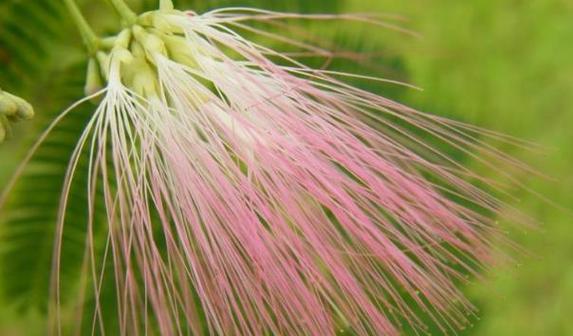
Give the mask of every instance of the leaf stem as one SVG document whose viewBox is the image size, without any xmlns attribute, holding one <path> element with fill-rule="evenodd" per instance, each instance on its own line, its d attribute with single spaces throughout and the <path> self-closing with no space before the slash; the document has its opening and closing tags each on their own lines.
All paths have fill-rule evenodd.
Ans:
<svg viewBox="0 0 573 336">
<path fill-rule="evenodd" d="M 123 20 L 126 25 L 134 25 L 137 19 L 137 16 L 133 10 L 126 4 L 124 0 L 107 0 L 116 11 Z"/>
<path fill-rule="evenodd" d="M 63 0 L 70 15 L 75 24 L 78 28 L 89 54 L 92 55 L 96 53 L 98 49 L 99 39 L 90 26 L 77 5 L 74 0 Z"/>
</svg>

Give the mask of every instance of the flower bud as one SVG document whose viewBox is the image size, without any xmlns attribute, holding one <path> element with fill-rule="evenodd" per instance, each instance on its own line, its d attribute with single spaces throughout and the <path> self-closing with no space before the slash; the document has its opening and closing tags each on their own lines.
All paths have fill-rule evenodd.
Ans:
<svg viewBox="0 0 573 336">
<path fill-rule="evenodd" d="M 167 14 L 163 11 L 161 12 L 152 12 L 146 13 L 141 16 L 138 21 L 142 26 L 148 27 L 152 27 L 163 32 L 171 34 L 182 34 L 185 32 L 181 25 L 173 18 L 178 16 L 177 15 Z"/>
<path fill-rule="evenodd" d="M 160 0 L 160 10 L 165 11 L 169 11 L 174 9 L 174 6 L 172 0 Z"/>
<path fill-rule="evenodd" d="M 88 66 L 85 86 L 84 91 L 86 96 L 91 96 L 102 90 L 104 88 L 104 84 L 102 78 L 101 72 L 100 71 L 100 67 L 96 58 L 91 58 L 88 62 Z M 91 100 L 95 104 L 99 103 L 100 99 L 95 98 Z"/>
<path fill-rule="evenodd" d="M 10 117 L 15 116 L 18 110 L 18 106 L 17 105 L 14 101 L 7 93 L 3 92 L 1 93 L 0 94 L 0 115 L 4 115 L 8 117 Z"/>
<path fill-rule="evenodd" d="M 135 39 L 139 42 L 144 49 L 145 50 L 145 54 L 148 60 L 153 63 L 155 62 L 155 56 L 158 54 L 163 55 L 167 55 L 167 50 L 163 41 L 158 37 L 145 31 L 145 29 L 140 26 L 134 26 L 133 31 Z"/>
<path fill-rule="evenodd" d="M 0 143 L 4 141 L 7 138 L 11 137 L 11 123 L 18 122 L 18 121 L 31 119 L 34 115 L 33 107 L 28 102 L 21 98 L 4 91 L 0 90 Z"/>
<path fill-rule="evenodd" d="M 130 48 L 129 47 L 129 45 L 132 39 L 132 34 L 130 30 L 129 29 L 125 29 L 117 36 L 114 47 L 118 47 L 126 49 Z"/>
<path fill-rule="evenodd" d="M 7 95 L 11 96 L 14 102 L 17 106 L 18 107 L 16 116 L 18 119 L 16 120 L 28 120 L 33 118 L 35 113 L 33 108 L 32 105 L 23 99 L 19 97 L 9 94 Z"/>
<path fill-rule="evenodd" d="M 197 66 L 196 57 L 193 51 L 188 46 L 187 41 L 183 37 L 171 35 L 163 35 L 162 38 L 166 46 L 168 52 L 171 59 L 176 62 L 193 68 Z"/>
</svg>

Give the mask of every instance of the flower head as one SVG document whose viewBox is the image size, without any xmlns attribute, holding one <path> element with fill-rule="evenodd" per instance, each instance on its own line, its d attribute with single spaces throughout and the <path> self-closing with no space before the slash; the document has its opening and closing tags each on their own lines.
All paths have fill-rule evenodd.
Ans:
<svg viewBox="0 0 573 336">
<path fill-rule="evenodd" d="M 21 98 L 4 91 L 0 88 L 0 143 L 2 143 L 5 139 L 11 135 L 11 124 L 23 120 L 31 119 L 34 115 L 34 111 L 32 106 L 28 102 Z"/>
<path fill-rule="evenodd" d="M 464 176 L 476 177 L 415 134 L 424 134 L 468 153 L 479 147 L 484 157 L 500 155 L 472 139 L 475 128 L 413 110 L 375 94 L 350 86 L 337 78 L 338 73 L 312 69 L 283 54 L 245 38 L 232 29 L 248 27 L 246 21 L 266 22 L 303 16 L 247 9 L 219 10 L 200 15 L 174 10 L 165 5 L 163 9 L 141 15 L 134 24 L 106 42 L 106 47 L 90 61 L 86 91 L 92 94 L 102 89 L 103 96 L 74 153 L 67 182 L 68 188 L 83 148 L 88 148 L 91 176 L 89 187 L 91 217 L 96 202 L 94 189 L 101 185 L 107 216 L 109 247 L 118 295 L 121 334 L 137 334 L 147 327 L 166 335 L 192 333 L 228 334 L 327 335 L 349 325 L 358 335 L 397 335 L 403 322 L 423 331 L 424 324 L 413 308 L 422 308 L 444 332 L 455 331 L 467 323 L 466 313 L 474 310 L 455 286 L 457 282 L 489 261 L 489 249 L 496 230 L 482 210 L 497 213 L 500 203 L 486 193 L 465 181 Z M 99 270 L 93 280 L 97 298 L 103 272 Z M 61 211 L 63 224 L 68 194 L 64 192 Z M 464 206 L 452 200 L 452 194 L 472 206 Z M 361 19 L 344 15 L 341 19 Z"/>
</svg>

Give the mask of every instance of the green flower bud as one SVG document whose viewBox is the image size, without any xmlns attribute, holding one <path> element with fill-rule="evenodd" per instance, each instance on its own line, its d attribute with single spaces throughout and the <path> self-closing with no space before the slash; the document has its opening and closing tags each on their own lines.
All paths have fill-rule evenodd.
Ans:
<svg viewBox="0 0 573 336">
<path fill-rule="evenodd" d="M 196 67 L 197 65 L 193 51 L 186 47 L 185 38 L 180 36 L 170 35 L 163 35 L 162 38 L 166 46 L 168 52 L 171 59 L 178 63 L 191 67 Z"/>
<path fill-rule="evenodd" d="M 12 131 L 12 127 L 11 123 L 17 122 L 23 120 L 31 119 L 34 115 L 34 111 L 32 106 L 22 98 L 13 95 L 7 92 L 0 90 L 0 143 L 11 136 Z"/>
<path fill-rule="evenodd" d="M 159 12 L 149 12 L 142 15 L 138 21 L 142 26 L 149 27 L 153 27 L 153 28 L 168 34 L 184 34 L 184 31 L 180 25 L 173 21 L 172 17 L 175 15 L 169 14 L 164 11 Z"/>
<path fill-rule="evenodd" d="M 16 116 L 18 121 L 19 120 L 28 120 L 33 118 L 35 113 L 33 108 L 32 105 L 23 99 L 19 97 L 9 94 L 18 108 Z"/>
<path fill-rule="evenodd" d="M 133 57 L 132 61 L 122 67 L 122 79 L 123 83 L 135 92 L 143 97 L 158 96 L 159 94 L 159 87 L 156 70 L 154 68 L 146 59 L 146 52 L 143 46 L 138 42 L 133 42 L 131 48 Z"/>
<path fill-rule="evenodd" d="M 100 72 L 99 66 L 97 60 L 92 57 L 88 62 L 88 67 L 87 71 L 86 82 L 84 90 L 86 96 L 90 96 L 103 89 L 103 83 Z"/>
<path fill-rule="evenodd" d="M 151 63 L 155 63 L 155 59 L 154 55 L 159 54 L 163 55 L 167 55 L 167 50 L 164 42 L 158 37 L 154 35 L 149 33 L 142 27 L 137 25 L 132 28 L 135 39 L 143 46 L 147 58 Z"/>
<path fill-rule="evenodd" d="M 114 47 L 126 49 L 128 49 L 132 39 L 132 32 L 128 29 L 124 29 L 116 38 Z"/>
<path fill-rule="evenodd" d="M 174 6 L 172 1 L 170 0 L 160 0 L 160 10 L 165 11 L 169 11 L 174 9 Z"/>
<path fill-rule="evenodd" d="M 0 115 L 3 115 L 8 117 L 12 117 L 16 115 L 18 111 L 18 106 L 10 96 L 7 92 L 3 92 L 1 93 L 0 94 Z"/>
</svg>

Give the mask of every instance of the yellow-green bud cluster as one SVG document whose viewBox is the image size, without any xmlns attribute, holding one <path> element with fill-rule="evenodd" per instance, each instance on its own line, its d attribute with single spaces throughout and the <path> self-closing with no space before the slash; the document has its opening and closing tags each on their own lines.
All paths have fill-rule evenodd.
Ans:
<svg viewBox="0 0 573 336">
<path fill-rule="evenodd" d="M 159 84 L 156 60 L 157 55 L 162 55 L 182 64 L 194 66 L 193 56 L 189 49 L 184 33 L 178 25 L 173 23 L 170 17 L 183 16 L 187 14 L 169 8 L 167 4 L 163 10 L 145 13 L 139 17 L 134 24 L 120 32 L 117 36 L 104 39 L 101 44 L 101 50 L 89 60 L 85 90 L 87 96 L 91 96 L 103 89 L 107 81 L 109 84 L 113 72 L 112 69 L 117 69 L 121 83 L 139 95 L 147 98 L 159 95 Z"/>
<path fill-rule="evenodd" d="M 0 143 L 3 142 L 6 138 L 11 136 L 12 130 L 12 123 L 30 119 L 34 116 L 33 106 L 23 99 L 0 89 Z"/>
</svg>

